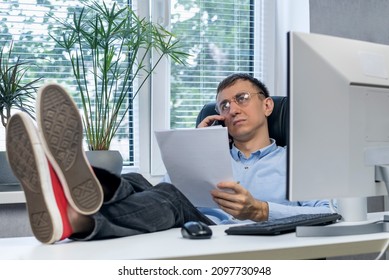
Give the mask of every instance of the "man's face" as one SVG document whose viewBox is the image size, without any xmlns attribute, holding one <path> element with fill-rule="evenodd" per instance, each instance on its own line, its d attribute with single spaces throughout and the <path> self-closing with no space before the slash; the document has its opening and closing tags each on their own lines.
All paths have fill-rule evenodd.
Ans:
<svg viewBox="0 0 389 280">
<path fill-rule="evenodd" d="M 217 97 L 217 104 L 223 103 L 227 100 L 230 101 L 230 106 L 228 112 L 221 113 L 225 118 L 225 124 L 228 129 L 230 135 L 237 141 L 249 141 L 254 137 L 256 137 L 262 133 L 262 131 L 267 133 L 267 122 L 266 117 L 269 116 L 273 108 L 271 98 L 266 99 L 262 94 L 258 94 L 259 89 L 257 88 L 248 81 L 242 80 L 237 80 L 234 84 L 220 92 Z M 243 105 L 240 105 L 233 101 L 233 98 L 237 96 L 237 94 L 242 92 L 249 93 L 250 97 L 249 101 Z"/>
</svg>

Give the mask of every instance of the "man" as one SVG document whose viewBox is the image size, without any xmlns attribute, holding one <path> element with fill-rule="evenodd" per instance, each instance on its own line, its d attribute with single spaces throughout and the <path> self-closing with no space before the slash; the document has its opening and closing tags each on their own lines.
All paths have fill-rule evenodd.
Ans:
<svg viewBox="0 0 389 280">
<path fill-rule="evenodd" d="M 291 202 L 286 199 L 286 149 L 277 146 L 274 140 L 269 138 L 267 118 L 272 112 L 274 104 L 265 85 L 258 80 L 247 74 L 232 74 L 221 82 L 217 88 L 216 109 L 220 115 L 207 117 L 198 126 L 203 127 L 210 125 L 216 120 L 224 122 L 233 141 L 231 152 L 235 182 L 222 182 L 212 193 L 214 200 L 227 215 L 223 215 L 220 211 L 202 210 L 209 215 L 218 216 L 219 220 L 212 219 L 218 223 L 230 223 L 237 219 L 259 221 L 306 213 L 323 213 L 330 212 L 328 201 L 313 201 Z M 224 189 L 232 189 L 234 193 L 221 191 Z M 214 214 L 218 211 L 219 215 Z"/>
<path fill-rule="evenodd" d="M 32 230 L 37 239 L 44 243 L 52 243 L 68 238 L 83 240 L 100 239 L 126 236 L 178 227 L 191 220 L 201 221 L 208 224 L 232 222 L 243 220 L 259 221 L 292 214 L 314 212 L 329 212 L 328 202 L 324 201 L 313 202 L 291 203 L 285 199 L 285 148 L 278 147 L 268 134 L 266 117 L 272 113 L 273 103 L 265 86 L 257 80 L 246 74 L 234 74 L 221 82 L 217 91 L 217 109 L 221 115 L 207 117 L 198 127 L 210 126 L 216 119 L 224 121 L 233 140 L 231 152 L 233 161 L 235 182 L 221 182 L 211 194 L 221 209 L 197 209 L 172 184 L 164 182 L 153 186 L 139 174 L 131 173 L 118 177 L 102 169 L 91 167 L 87 161 L 82 146 L 82 123 L 76 105 L 63 88 L 57 85 L 47 85 L 39 90 L 37 104 L 37 130 L 31 120 L 23 113 L 14 114 L 7 127 L 7 152 L 11 167 L 23 186 Z M 233 193 L 222 190 L 232 189 Z"/>
</svg>

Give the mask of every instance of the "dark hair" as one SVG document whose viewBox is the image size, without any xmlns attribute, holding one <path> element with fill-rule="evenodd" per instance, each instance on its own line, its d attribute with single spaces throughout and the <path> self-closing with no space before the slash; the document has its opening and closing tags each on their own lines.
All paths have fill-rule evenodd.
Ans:
<svg viewBox="0 0 389 280">
<path fill-rule="evenodd" d="M 233 85 L 236 81 L 241 80 L 249 81 L 250 82 L 260 90 L 262 91 L 265 97 L 270 97 L 269 92 L 267 88 L 262 82 L 250 75 L 245 73 L 235 73 L 237 74 L 232 74 L 230 75 L 220 82 L 217 88 L 217 94 L 221 91 Z"/>
</svg>

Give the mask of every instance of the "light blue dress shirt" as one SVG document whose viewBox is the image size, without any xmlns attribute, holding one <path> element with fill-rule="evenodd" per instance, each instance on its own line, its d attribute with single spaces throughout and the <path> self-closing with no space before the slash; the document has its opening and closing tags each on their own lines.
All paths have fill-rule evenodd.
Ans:
<svg viewBox="0 0 389 280">
<path fill-rule="evenodd" d="M 268 202 L 269 208 L 269 220 L 300 214 L 315 213 L 324 213 L 331 212 L 330 208 L 330 204 L 328 200 L 307 201 L 289 201 L 286 197 L 286 171 L 287 167 L 286 152 L 286 148 L 277 146 L 274 140 L 271 138 L 271 145 L 252 153 L 248 158 L 234 146 L 230 151 L 232 158 L 233 173 L 234 179 L 249 191 L 255 199 Z M 200 208 L 198 209 L 212 219 L 215 223 L 219 224 L 247 222 L 237 220 L 220 209 L 216 208 Z"/>
</svg>

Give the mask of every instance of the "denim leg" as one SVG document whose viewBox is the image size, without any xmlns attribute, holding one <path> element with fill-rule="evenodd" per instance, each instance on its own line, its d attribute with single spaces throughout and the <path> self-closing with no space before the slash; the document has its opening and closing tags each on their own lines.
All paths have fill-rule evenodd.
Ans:
<svg viewBox="0 0 389 280">
<path fill-rule="evenodd" d="M 141 176 L 139 177 L 135 174 L 122 177 L 120 185 L 113 197 L 108 201 L 104 203 L 99 212 L 92 216 L 95 221 L 95 227 L 92 233 L 86 237 L 82 238 L 84 240 L 120 237 L 158 231 L 181 226 L 186 222 L 194 220 L 204 222 L 208 224 L 214 224 L 213 222 L 197 210 L 187 199 L 182 193 L 171 184 L 167 183 L 161 183 L 153 187 L 148 186 L 149 182 Z"/>
<path fill-rule="evenodd" d="M 116 175 L 101 168 L 93 167 L 94 172 L 101 184 L 104 192 L 104 201 L 112 200 L 112 197 L 116 195 L 118 189 L 123 179 L 128 182 L 124 194 L 125 196 L 134 192 L 140 192 L 148 189 L 153 187 L 150 182 L 145 179 L 141 174 L 133 172 L 134 173 L 130 173 L 122 174 L 120 178 Z"/>
<path fill-rule="evenodd" d="M 153 187 L 151 183 L 144 178 L 141 174 L 137 173 L 125 173 L 127 174 L 122 174 L 122 176 L 121 177 L 127 181 L 133 187 L 135 192 L 140 192 L 149 189 Z"/>
</svg>

